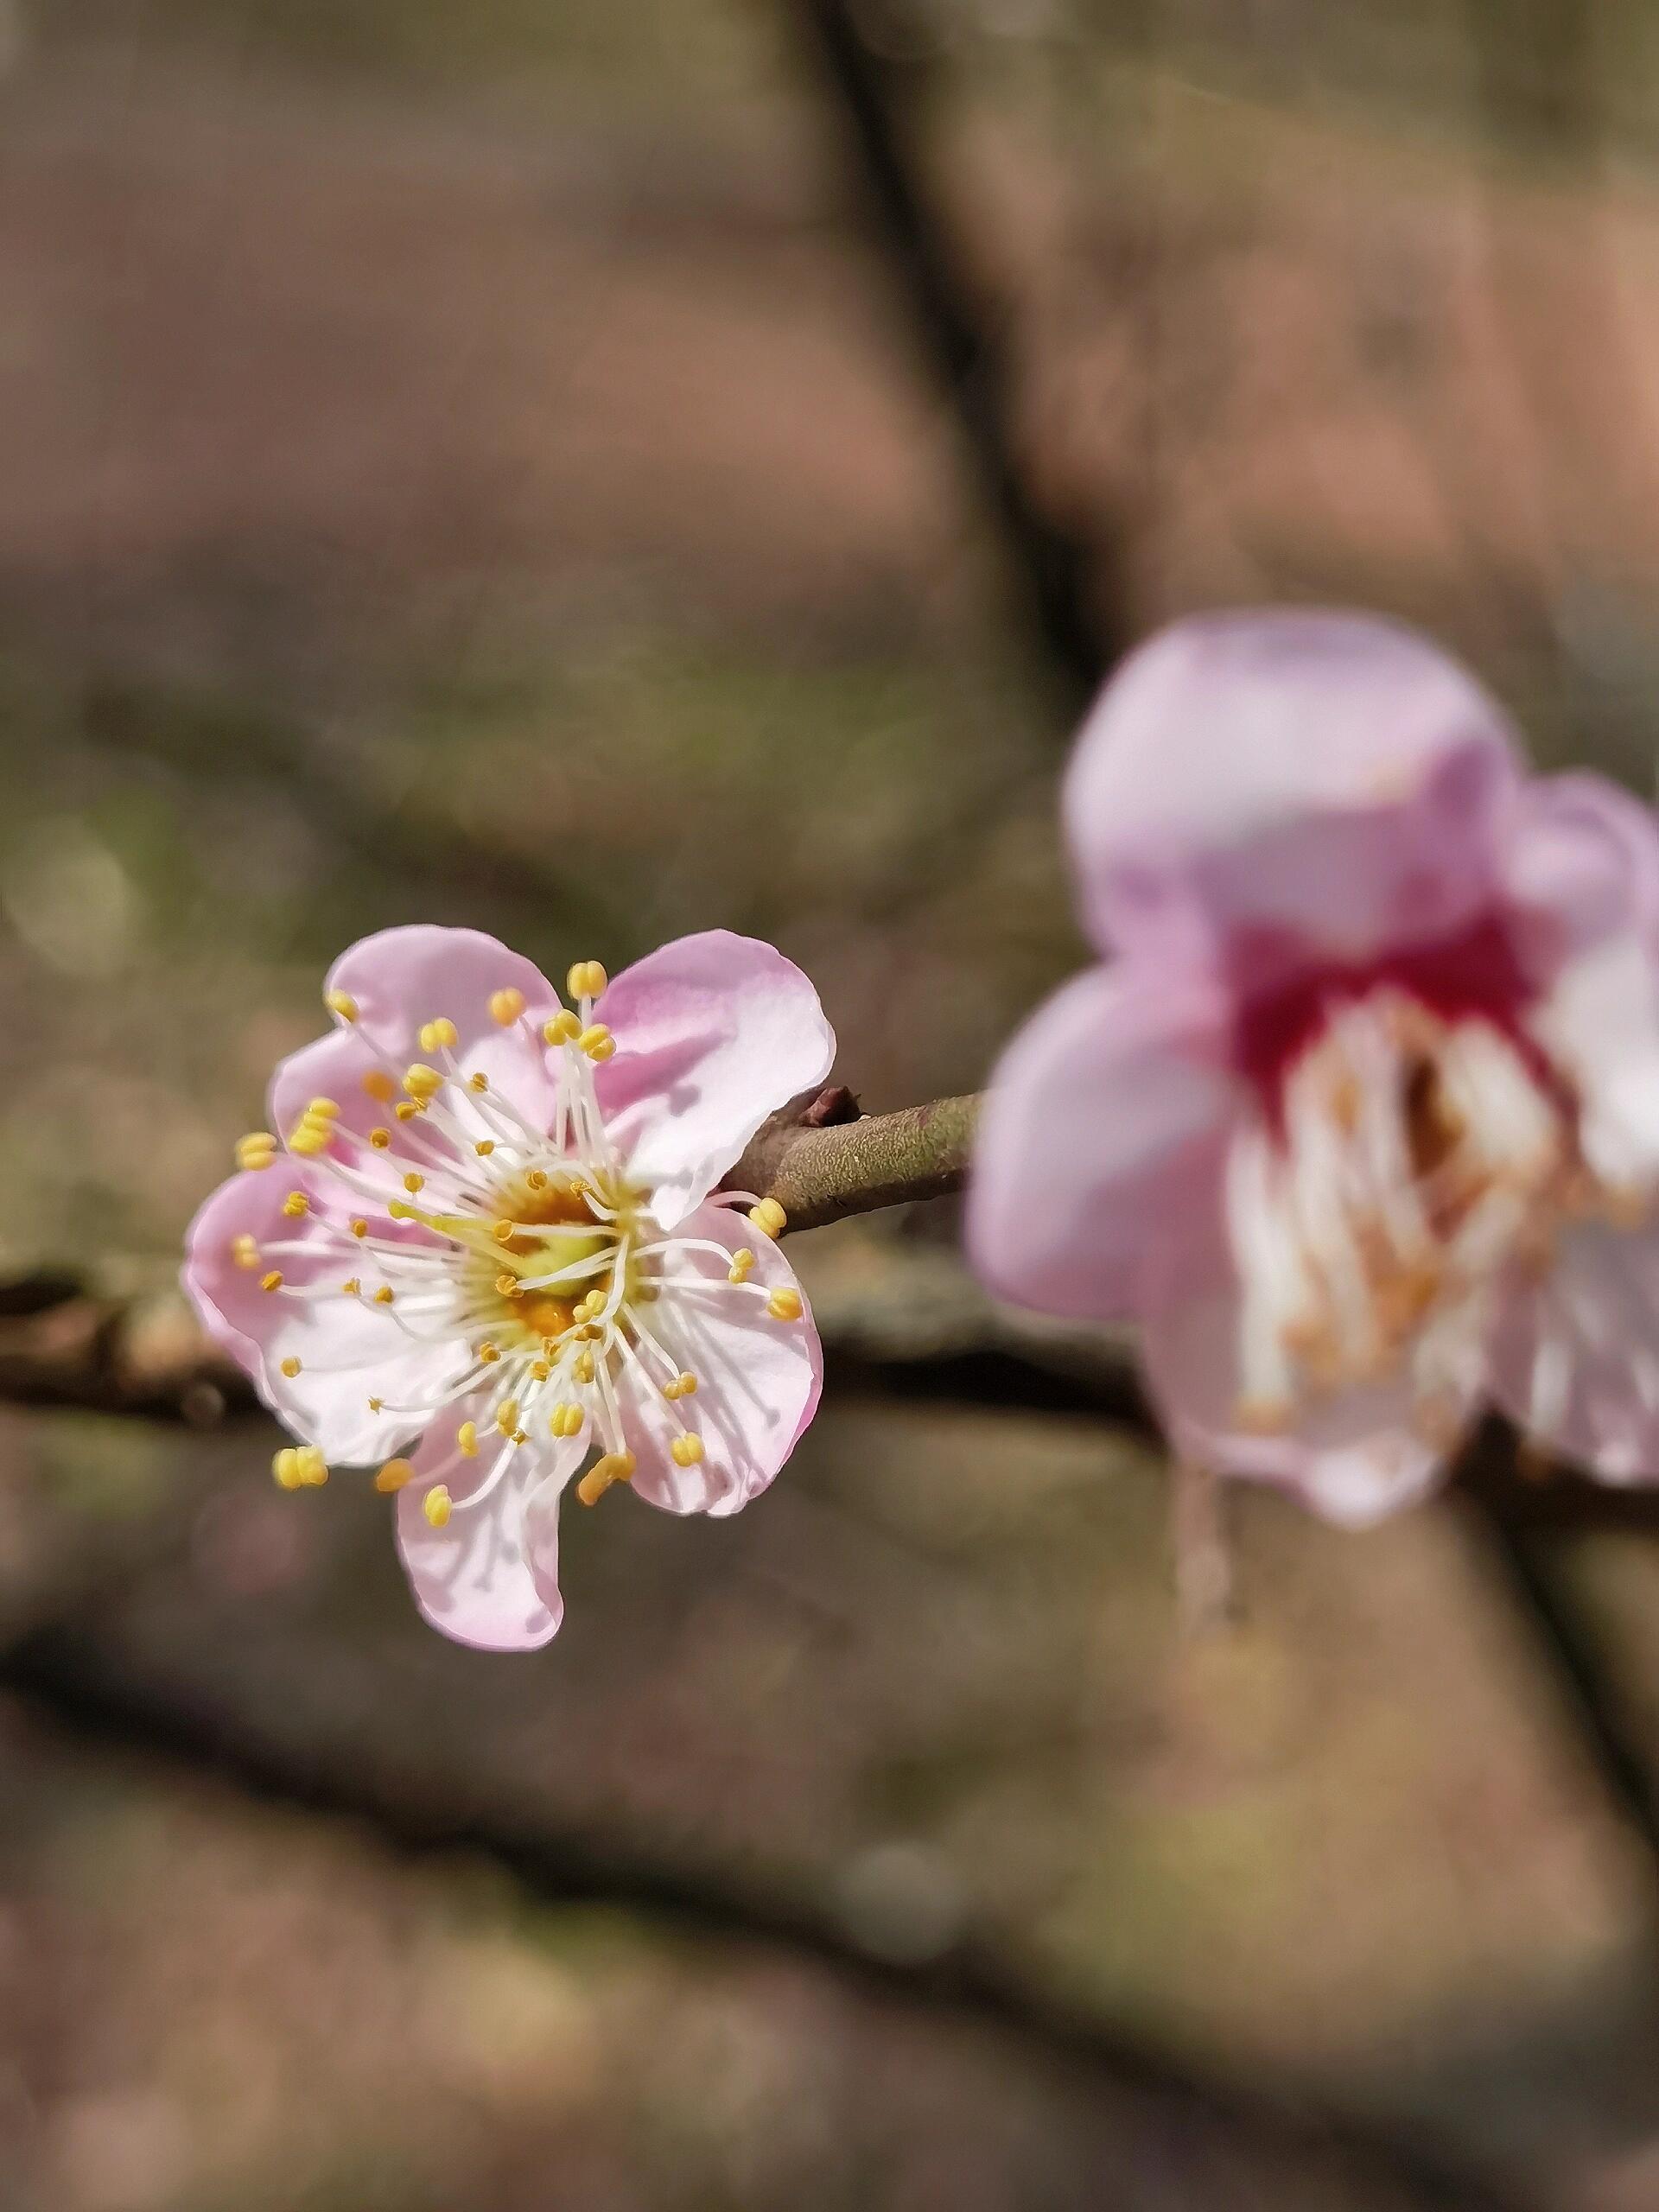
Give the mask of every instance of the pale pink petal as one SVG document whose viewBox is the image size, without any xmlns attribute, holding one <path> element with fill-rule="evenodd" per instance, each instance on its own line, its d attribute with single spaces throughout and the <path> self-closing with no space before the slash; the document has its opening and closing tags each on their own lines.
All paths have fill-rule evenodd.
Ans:
<svg viewBox="0 0 1659 2212">
<path fill-rule="evenodd" d="M 1212 982 L 1126 963 L 1088 971 L 1061 989 L 1016 1036 L 996 1071 L 985 1103 L 968 1200 L 967 1240 L 974 1268 L 990 1289 L 1010 1301 L 1057 1315 L 1095 1320 L 1133 1313 L 1209 1274 L 1225 1140 L 1242 1092 L 1227 1065 L 1226 1008 Z"/>
<path fill-rule="evenodd" d="M 1510 1287 L 1491 1352 L 1493 1391 L 1516 1423 L 1546 1446 L 1605 1480 L 1623 1484 L 1659 1481 L 1659 1226 L 1622 1230 L 1606 1224 L 1583 1223 L 1560 1234 L 1550 1271 L 1538 1277 L 1517 1274 Z"/>
<path fill-rule="evenodd" d="M 1429 1441 L 1414 1428 L 1409 1394 L 1401 1380 L 1341 1393 L 1302 1408 L 1293 1430 L 1267 1436 L 1239 1428 L 1234 1416 L 1240 1395 L 1237 1294 L 1227 1289 L 1173 1306 L 1148 1322 L 1142 1345 L 1148 1380 L 1174 1449 L 1224 1475 L 1262 1480 L 1294 1494 L 1323 1518 L 1348 1528 L 1364 1528 L 1421 1497 L 1444 1477 L 1450 1451 L 1477 1408 L 1480 1376 L 1472 1362 L 1451 1433 Z"/>
<path fill-rule="evenodd" d="M 1522 786 L 1514 802 L 1503 860 L 1506 897 L 1515 910 L 1515 925 L 1530 974 L 1542 982 L 1564 962 L 1606 938 L 1634 931 L 1659 949 L 1659 820 L 1653 809 L 1606 779 L 1586 772 L 1537 779 Z"/>
<path fill-rule="evenodd" d="M 462 1371 L 471 1357 L 467 1344 L 413 1344 L 391 1310 L 372 1300 L 380 1279 L 342 1227 L 331 1192 L 306 1164 L 281 1160 L 269 1171 L 241 1173 L 219 1187 L 200 1208 L 188 1234 L 183 1282 L 210 1332 L 251 1376 L 264 1400 L 296 1433 L 321 1448 L 327 1459 L 348 1464 L 369 1462 L 394 1451 L 424 1425 L 424 1412 Z M 260 1249 L 262 1265 L 244 1268 L 233 1256 L 234 1240 L 251 1234 Z M 296 1220 L 283 1215 L 283 1200 L 296 1188 L 309 1193 L 313 1211 Z M 269 1268 L 283 1274 L 283 1288 L 269 1293 L 260 1287 Z M 355 1274 L 363 1282 L 365 1296 L 344 1295 L 339 1287 Z M 287 1294 L 309 1287 L 325 1294 L 313 1300 Z M 298 1359 L 300 1373 L 285 1376 L 283 1361 Z M 371 1395 L 385 1402 L 378 1413 L 369 1404 Z"/>
<path fill-rule="evenodd" d="M 1598 778 L 1586 775 L 1555 779 L 1533 786 L 1522 798 L 1508 868 L 1517 935 L 1541 994 L 1528 1014 L 1528 1027 L 1578 1103 L 1577 1141 L 1586 1166 L 1609 1189 L 1638 1193 L 1659 1177 L 1659 824 L 1650 810 Z"/>
<path fill-rule="evenodd" d="M 734 1513 L 771 1483 L 817 1410 L 822 1380 L 822 1347 L 810 1309 L 784 1251 L 729 1208 L 706 1204 L 681 1225 L 684 1238 L 710 1241 L 727 1254 L 747 1246 L 756 1256 L 747 1287 L 728 1283 L 728 1262 L 713 1253 L 671 1250 L 665 1270 L 675 1277 L 696 1276 L 709 1289 L 666 1291 L 640 1314 L 672 1362 L 698 1377 L 696 1394 L 672 1402 L 662 1396 L 663 1367 L 631 1361 L 619 1389 L 625 1437 L 638 1462 L 632 1486 L 650 1502 L 672 1512 Z M 765 1294 L 784 1287 L 802 1295 L 801 1318 L 784 1322 L 769 1317 Z M 669 1446 L 683 1428 L 702 1437 L 705 1458 L 685 1469 L 674 1463 Z"/>
<path fill-rule="evenodd" d="M 387 930 L 361 941 L 341 957 L 327 976 L 327 990 L 345 992 L 358 1006 L 357 1028 L 399 1077 L 411 1063 L 444 1064 L 421 1046 L 422 1026 L 442 1017 L 454 1023 L 460 1038 L 454 1057 L 465 1073 L 481 1072 L 539 1132 L 550 1128 L 555 1092 L 541 1035 L 542 1026 L 560 1007 L 556 991 L 532 963 L 480 931 L 416 924 Z M 523 1016 L 504 1027 L 491 1011 L 492 997 L 509 988 L 520 992 L 525 1002 Z"/>
<path fill-rule="evenodd" d="M 557 1525 L 560 1493 L 588 1449 L 585 1440 L 541 1440 L 512 1453 L 506 1440 L 487 1424 L 488 1400 L 482 1397 L 451 1408 L 433 1425 L 414 1456 L 415 1477 L 397 1497 L 397 1544 L 418 1608 L 430 1624 L 457 1642 L 487 1650 L 513 1651 L 536 1649 L 551 1640 L 563 1616 L 557 1580 Z M 423 1500 L 440 1482 L 454 1501 L 448 1522 L 436 1529 L 427 1520 Z M 478 1427 L 480 1450 L 475 1459 L 461 1457 L 456 1442 L 460 1425 L 469 1419 Z"/>
<path fill-rule="evenodd" d="M 1478 916 L 1494 893 L 1500 823 L 1519 774 L 1505 717 L 1471 678 L 1426 640 L 1387 621 L 1330 612 L 1240 613 L 1181 621 L 1140 649 L 1108 684 L 1084 727 L 1066 779 L 1063 810 L 1081 882 L 1086 922 L 1103 944 L 1250 947 L 1255 972 L 1309 957 L 1338 964 L 1455 933 Z"/>
<path fill-rule="evenodd" d="M 810 980 L 768 944 L 724 931 L 714 931 L 676 940 L 633 964 L 612 982 L 594 1011 L 616 1037 L 615 1056 L 595 1071 L 599 1100 L 609 1130 L 630 1159 L 630 1173 L 653 1192 L 653 1211 L 670 1228 L 698 1205 L 733 1165 L 766 1116 L 824 1079 L 834 1060 L 835 1039 Z"/>
</svg>

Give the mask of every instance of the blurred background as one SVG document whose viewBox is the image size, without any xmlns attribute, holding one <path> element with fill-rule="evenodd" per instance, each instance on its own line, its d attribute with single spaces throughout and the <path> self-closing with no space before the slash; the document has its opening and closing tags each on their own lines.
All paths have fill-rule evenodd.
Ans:
<svg viewBox="0 0 1659 2212">
<path fill-rule="evenodd" d="M 1592 761 L 1651 795 L 1659 711 L 1659 10 L 1631 0 L 0 0 L 0 2206 L 22 2212 L 1641 2212 L 1659 2203 L 1659 1519 L 1642 1503 L 1517 1481 L 1494 1439 L 1446 1497 L 1364 1539 L 1334 1535 L 1262 1493 L 1236 1501 L 1239 1619 L 1184 1638 L 1171 1589 L 1166 1468 L 1109 1356 L 1015 1331 L 961 1280 L 947 1207 L 846 1224 L 797 1247 L 830 1344 L 827 1407 L 775 1491 L 735 1522 L 671 1524 L 622 1493 L 566 1521 L 564 1631 L 530 1660 L 455 1649 L 417 1624 L 366 1484 L 279 1496 L 268 1428 L 212 1377 L 171 1289 L 181 1228 L 254 1124 L 271 1060 L 317 1031 L 321 970 L 354 935 L 417 918 L 491 928 L 556 971 L 718 924 L 772 937 L 817 980 L 867 1108 L 976 1087 L 1009 1027 L 1079 960 L 1056 836 L 1053 783 L 1079 703 L 1124 645 L 1179 611 L 1236 601 L 1362 601 L 1429 624 L 1512 703 L 1542 760 Z"/>
</svg>

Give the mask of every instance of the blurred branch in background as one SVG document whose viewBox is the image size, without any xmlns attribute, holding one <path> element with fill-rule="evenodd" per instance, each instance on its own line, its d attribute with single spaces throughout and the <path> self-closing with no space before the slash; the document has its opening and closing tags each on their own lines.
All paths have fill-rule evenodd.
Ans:
<svg viewBox="0 0 1659 2212">
<path fill-rule="evenodd" d="M 1102 592 L 1096 579 L 1116 570 L 1104 518 L 1096 518 L 1088 544 L 1046 507 L 1030 481 L 1016 421 L 1015 383 L 997 308 L 982 295 L 930 194 L 922 149 L 926 111 L 935 89 L 931 29 L 896 0 L 860 8 L 850 0 L 791 0 L 799 8 L 857 153 L 872 212 L 907 298 L 918 336 L 960 424 L 1048 658 L 1077 709 L 1088 700 L 1102 673 L 1131 643 L 1130 619 L 1115 591 Z"/>
</svg>

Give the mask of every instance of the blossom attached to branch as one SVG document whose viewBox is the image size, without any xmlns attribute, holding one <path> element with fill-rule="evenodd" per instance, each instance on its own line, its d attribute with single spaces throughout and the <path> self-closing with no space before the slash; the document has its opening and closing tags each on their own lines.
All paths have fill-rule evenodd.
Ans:
<svg viewBox="0 0 1659 2212">
<path fill-rule="evenodd" d="M 1239 615 L 1181 623 L 1139 652 L 1107 689 L 1082 734 L 1064 800 L 1087 925 L 1110 961 L 1067 985 L 1013 1042 L 987 1100 L 969 1211 L 969 1246 L 982 1276 L 1012 1301 L 1072 1318 L 1139 1319 L 1150 1382 L 1179 1449 L 1227 1470 L 1287 1484 L 1333 1519 L 1366 1522 L 1427 1488 L 1489 1394 L 1543 1444 L 1615 1483 L 1659 1478 L 1659 833 L 1649 810 L 1592 775 L 1528 780 L 1499 710 L 1465 673 L 1422 639 L 1380 620 L 1326 613 Z"/>
<path fill-rule="evenodd" d="M 276 1478 L 290 1488 L 325 1478 L 328 1462 L 382 1462 L 377 1486 L 397 1494 L 399 1547 L 420 1608 L 446 1634 L 487 1649 L 531 1649 L 553 1636 L 563 1612 L 556 1577 L 557 1506 L 573 1477 L 585 1503 L 621 1480 L 666 1510 L 731 1514 L 768 1484 L 817 1408 L 820 1346 L 803 1293 L 775 1240 L 784 1213 L 715 1189 L 769 1114 L 828 1074 L 835 1041 L 807 977 L 770 946 L 721 931 L 678 940 L 610 981 L 594 962 L 570 969 L 568 1006 L 531 963 L 474 931 L 415 926 L 367 938 L 335 963 L 325 995 L 337 1027 L 279 1066 L 269 1097 L 270 1128 L 241 1141 L 238 1173 L 206 1203 L 190 1230 L 184 1281 L 205 1322 L 301 1442 L 277 1455 Z"/>
</svg>

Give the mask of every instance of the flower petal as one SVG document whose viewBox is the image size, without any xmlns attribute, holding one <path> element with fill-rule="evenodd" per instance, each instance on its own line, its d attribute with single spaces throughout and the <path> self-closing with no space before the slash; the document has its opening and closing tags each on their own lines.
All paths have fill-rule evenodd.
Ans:
<svg viewBox="0 0 1659 2212">
<path fill-rule="evenodd" d="M 391 1308 L 372 1300 L 377 1279 L 341 1223 L 332 1190 L 303 1163 L 285 1161 L 267 1171 L 239 1174 L 219 1187 L 200 1208 L 188 1233 L 183 1284 L 212 1335 L 251 1376 L 264 1399 L 289 1427 L 332 1459 L 353 1465 L 384 1457 L 418 1432 L 428 1417 L 422 1408 L 438 1399 L 470 1363 L 466 1343 L 432 1344 L 413 1343 Z M 244 1268 L 233 1255 L 236 1238 L 251 1236 L 264 1263 Z M 283 1201 L 296 1188 L 308 1194 L 310 1211 L 295 1220 L 283 1215 Z M 342 1295 L 340 1285 L 359 1274 L 369 1296 Z M 269 1293 L 260 1287 L 269 1268 L 281 1272 L 283 1287 Z M 309 1287 L 323 1294 L 314 1300 L 288 1294 Z M 300 1362 L 296 1376 L 283 1373 L 284 1360 Z M 378 1413 L 369 1406 L 371 1395 L 385 1402 Z"/>
<path fill-rule="evenodd" d="M 1522 1429 L 1602 1479 L 1624 1485 L 1659 1480 L 1659 1225 L 1624 1230 L 1605 1223 L 1583 1223 L 1561 1234 L 1550 1271 L 1541 1276 L 1516 1276 L 1509 1291 L 1491 1349 L 1492 1386 L 1500 1403 Z"/>
<path fill-rule="evenodd" d="M 559 995 L 532 963 L 479 931 L 417 925 L 386 930 L 360 941 L 338 959 L 327 977 L 327 993 L 345 993 L 357 1006 L 356 1028 L 399 1076 L 414 1060 L 433 1061 L 419 1038 L 423 1026 L 442 1016 L 456 1025 L 456 1058 L 466 1072 L 480 1071 L 539 1132 L 551 1127 L 554 1087 L 541 1035 L 542 1025 L 560 1008 Z M 492 1010 L 492 998 L 504 990 L 517 990 L 525 1001 L 522 1015 L 503 1027 Z"/>
<path fill-rule="evenodd" d="M 994 1292 L 1013 1302 L 1058 1315 L 1097 1320 L 1134 1313 L 1179 1290 L 1195 1269 L 1202 1277 L 1220 1183 L 1224 1144 L 1241 1092 L 1228 1068 L 1225 1007 L 1212 982 L 1130 962 L 1089 971 L 1063 988 L 1017 1035 L 995 1071 L 984 1107 L 968 1199 L 967 1242 L 974 1268 Z"/>
<path fill-rule="evenodd" d="M 557 1522 L 560 1493 L 588 1449 L 584 1440 L 543 1440 L 513 1452 L 506 1439 L 486 1425 L 489 1400 L 481 1396 L 449 1408 L 430 1429 L 414 1456 L 415 1477 L 397 1497 L 397 1545 L 417 1605 L 428 1622 L 457 1642 L 484 1649 L 513 1651 L 536 1649 L 550 1641 L 560 1626 L 563 1608 L 557 1581 Z M 435 1528 L 426 1516 L 425 1498 L 441 1481 L 454 1503 L 446 1525 Z M 455 1442 L 459 1426 L 469 1418 L 480 1427 L 478 1457 L 460 1458 Z"/>
<path fill-rule="evenodd" d="M 663 1396 L 658 1372 L 635 1360 L 618 1389 L 625 1438 L 639 1462 L 632 1486 L 651 1503 L 670 1511 L 725 1516 L 736 1512 L 771 1483 L 817 1410 L 822 1380 L 822 1348 L 810 1308 L 782 1249 L 728 1207 L 705 1204 L 681 1226 L 683 1238 L 709 1241 L 725 1254 L 747 1246 L 756 1256 L 747 1287 L 728 1282 L 728 1262 L 713 1252 L 671 1248 L 665 1273 L 702 1280 L 709 1289 L 665 1289 L 646 1313 L 648 1325 L 671 1360 L 697 1376 L 696 1395 L 671 1403 Z M 701 1435 L 705 1456 L 689 1468 L 675 1463 L 669 1446 L 683 1429 Z M 764 1293 L 791 1290 L 802 1299 L 802 1314 L 791 1322 L 770 1318 Z"/>
<path fill-rule="evenodd" d="M 1518 938 L 1541 992 L 1528 1025 L 1578 1099 L 1578 1145 L 1591 1172 L 1614 1191 L 1641 1192 L 1659 1178 L 1659 823 L 1649 809 L 1597 777 L 1579 774 L 1538 783 L 1523 794 L 1508 867 Z"/>
<path fill-rule="evenodd" d="M 1413 1427 L 1410 1395 L 1402 1382 L 1389 1382 L 1333 1395 L 1306 1408 L 1292 1430 L 1267 1436 L 1238 1428 L 1233 1414 L 1240 1398 L 1238 1300 L 1234 1289 L 1170 1306 L 1150 1323 L 1142 1343 L 1148 1380 L 1176 1450 L 1227 1475 L 1262 1480 L 1291 1491 L 1321 1517 L 1349 1529 L 1367 1527 L 1424 1496 L 1441 1478 L 1464 1423 L 1472 1419 L 1478 1401 L 1479 1363 L 1471 1360 L 1466 1393 L 1447 1427 L 1456 1433 L 1437 1441 L 1427 1440 Z"/>
<path fill-rule="evenodd" d="M 1496 876 L 1498 826 L 1519 774 L 1508 725 L 1494 702 L 1453 662 L 1409 631 L 1376 619 L 1330 612 L 1258 613 L 1186 620 L 1141 646 L 1106 687 L 1084 728 L 1065 786 L 1064 813 L 1083 888 L 1085 921 L 1103 944 L 1219 946 L 1244 936 L 1254 943 L 1258 969 L 1272 949 L 1287 968 L 1308 952 L 1338 963 L 1455 932 L 1490 899 Z"/>
<path fill-rule="evenodd" d="M 770 1113 L 824 1079 L 832 1064 L 836 1040 L 806 975 L 771 945 L 719 929 L 678 939 L 635 963 L 611 982 L 594 1011 L 616 1037 L 615 1057 L 595 1070 L 599 1100 L 610 1132 L 630 1157 L 632 1174 L 653 1192 L 652 1208 L 664 1227 L 672 1227 L 706 1197 Z"/>
</svg>

